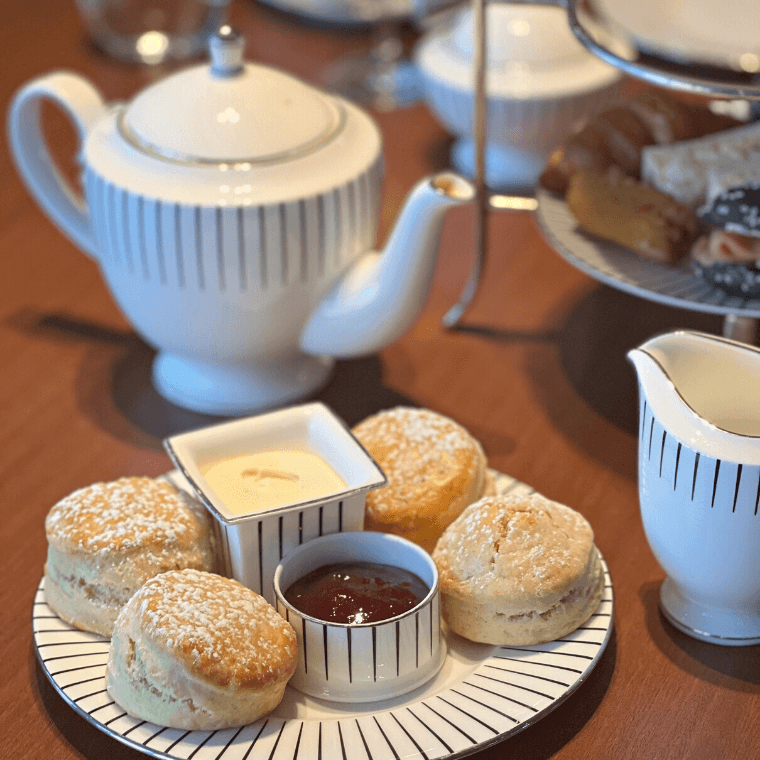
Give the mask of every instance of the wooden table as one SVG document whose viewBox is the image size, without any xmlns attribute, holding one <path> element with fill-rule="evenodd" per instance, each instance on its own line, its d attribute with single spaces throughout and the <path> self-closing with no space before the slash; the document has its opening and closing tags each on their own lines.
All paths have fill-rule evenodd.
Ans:
<svg viewBox="0 0 760 760">
<path fill-rule="evenodd" d="M 482 441 L 492 466 L 581 511 L 592 524 L 615 586 L 615 623 L 611 642 L 587 681 L 550 715 L 506 741 L 477 754 L 479 760 L 502 758 L 750 758 L 760 757 L 760 649 L 722 648 L 694 641 L 671 628 L 658 610 L 658 589 L 663 576 L 647 545 L 638 512 L 635 460 L 637 415 L 634 376 L 625 352 L 654 333 L 681 326 L 719 332 L 721 319 L 650 304 L 596 283 L 569 266 L 546 246 L 530 213 L 494 213 L 490 220 L 490 244 L 483 286 L 460 330 L 443 330 L 440 318 L 460 293 L 473 253 L 475 210 L 466 208 L 453 211 L 446 222 L 433 288 L 421 319 L 404 337 L 375 356 L 339 363 L 329 385 L 318 395 L 351 425 L 374 411 L 398 404 L 422 405 L 455 418 Z M 42 575 L 46 549 L 43 522 L 49 507 L 70 491 L 93 482 L 135 474 L 159 475 L 171 468 L 160 442 L 165 435 L 214 420 L 170 406 L 153 391 L 148 377 L 152 351 L 138 338 L 112 302 L 94 262 L 77 251 L 46 219 L 21 185 L 6 149 L 0 153 L 3 203 L 0 207 L 0 341 L 0 387 L 5 402 L 0 443 L 1 563 L 3 624 L 0 636 L 0 758 L 139 758 L 138 753 L 103 734 L 73 712 L 50 686 L 35 657 L 30 621 L 33 596 Z M 116 63 L 99 56 L 85 41 L 72 1 L 3 3 L 0 28 L 3 54 L 0 101 L 5 109 L 14 89 L 34 76 L 60 67 L 81 71 L 110 99 L 126 99 L 160 73 Z M 247 0 L 237 0 L 232 19 L 247 37 L 247 57 L 274 64 L 313 81 L 329 61 L 370 44 L 368 34 L 319 29 Z M 447 164 L 449 139 L 423 105 L 376 115 L 387 144 L 381 237 L 385 237 L 407 191 L 419 178 Z M 70 171 L 74 141 L 71 127 L 58 114 L 48 114 L 52 144 Z"/>
</svg>

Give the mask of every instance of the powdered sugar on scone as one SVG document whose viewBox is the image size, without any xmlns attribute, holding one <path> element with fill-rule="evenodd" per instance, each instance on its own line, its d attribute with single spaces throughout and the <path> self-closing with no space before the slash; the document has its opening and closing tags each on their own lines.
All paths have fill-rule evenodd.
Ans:
<svg viewBox="0 0 760 760">
<path fill-rule="evenodd" d="M 214 545 L 211 520 L 204 507 L 188 494 L 165 482 L 146 477 L 126 477 L 113 482 L 97 483 L 77 490 L 53 506 L 46 519 L 47 551 L 45 593 L 47 602 L 63 619 L 85 630 L 110 635 L 117 615 L 129 598 L 150 578 L 163 572 L 186 568 L 211 571 L 215 566 Z"/>
<path fill-rule="evenodd" d="M 594 543 L 593 531 L 584 517 L 574 510 L 534 493 L 530 495 L 515 494 L 483 498 L 466 509 L 443 533 L 432 553 L 440 574 L 443 616 L 453 631 L 474 641 L 504 646 L 540 643 L 567 635 L 588 619 L 602 598 L 604 579 L 601 557 Z"/>
<path fill-rule="evenodd" d="M 144 636 L 167 649 L 174 651 L 196 675 L 222 687 L 232 683 L 243 686 L 262 685 L 280 678 L 293 665 L 296 654 L 296 637 L 292 628 L 265 599 L 236 581 L 216 575 L 193 570 L 163 573 L 148 581 L 129 602 L 130 610 L 122 612 L 122 616 L 137 615 L 139 626 Z"/>
<path fill-rule="evenodd" d="M 370 493 L 374 510 L 381 512 L 391 509 L 395 499 L 411 499 L 432 480 L 447 480 L 461 466 L 470 477 L 475 468 L 474 460 L 478 453 L 478 445 L 463 427 L 445 417 L 425 409 L 397 407 L 369 418 L 354 428 L 354 433 L 359 440 L 366 445 L 380 464 L 389 479 L 388 486 Z"/>
<path fill-rule="evenodd" d="M 214 730 L 250 723 L 274 709 L 280 702 L 297 663 L 296 635 L 291 626 L 260 596 L 236 581 L 206 572 L 189 569 L 163 573 L 146 582 L 122 609 L 114 626 L 107 665 L 106 686 L 111 697 L 132 716 L 161 725 L 191 730 Z"/>
<path fill-rule="evenodd" d="M 440 538 L 433 554 L 445 579 L 441 582 L 454 591 L 467 589 L 486 595 L 503 595 L 528 598 L 555 595 L 572 582 L 586 565 L 594 539 L 592 528 L 579 513 L 563 505 L 553 502 L 538 494 L 528 496 L 512 495 L 485 498 L 467 508 Z"/>
<path fill-rule="evenodd" d="M 189 542 L 199 535 L 199 509 L 188 495 L 165 482 L 146 477 L 129 477 L 110 482 L 99 482 L 78 490 L 61 500 L 50 510 L 45 523 L 48 540 L 55 543 L 64 543 L 69 551 L 103 552 L 124 551 L 139 547 L 164 547 L 172 545 L 181 537 Z"/>
</svg>

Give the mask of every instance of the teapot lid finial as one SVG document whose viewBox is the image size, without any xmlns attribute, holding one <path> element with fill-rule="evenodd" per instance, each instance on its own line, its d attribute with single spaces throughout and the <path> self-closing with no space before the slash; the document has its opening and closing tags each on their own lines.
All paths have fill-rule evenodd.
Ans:
<svg viewBox="0 0 760 760">
<path fill-rule="evenodd" d="M 244 67 L 243 53 L 245 41 L 242 35 L 230 25 L 223 25 L 209 40 L 209 50 L 211 58 L 211 74 L 218 77 L 227 77 L 232 76 L 242 71 Z"/>
</svg>

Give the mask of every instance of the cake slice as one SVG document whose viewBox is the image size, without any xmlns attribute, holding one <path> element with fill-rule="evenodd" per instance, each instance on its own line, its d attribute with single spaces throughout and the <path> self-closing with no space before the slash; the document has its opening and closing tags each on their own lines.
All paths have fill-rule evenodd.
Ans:
<svg viewBox="0 0 760 760">
<path fill-rule="evenodd" d="M 696 237 L 697 227 L 695 218 L 691 211 L 665 194 L 624 175 L 613 168 L 604 173 L 580 171 L 571 178 L 565 200 L 584 231 L 628 248 L 645 258 L 667 264 L 674 264 L 687 254 Z"/>
</svg>

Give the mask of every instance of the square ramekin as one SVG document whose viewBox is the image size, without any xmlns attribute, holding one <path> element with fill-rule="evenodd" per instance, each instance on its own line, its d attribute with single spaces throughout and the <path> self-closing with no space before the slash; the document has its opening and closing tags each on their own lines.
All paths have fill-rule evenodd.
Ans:
<svg viewBox="0 0 760 760">
<path fill-rule="evenodd" d="M 437 567 L 428 553 L 416 544 L 395 535 L 368 531 L 339 533 L 315 539 L 287 554 L 276 569 L 274 583 L 277 609 L 295 629 L 298 638 L 299 662 L 289 685 L 313 697 L 336 702 L 371 702 L 399 696 L 421 686 L 438 672 L 446 656 L 446 644 L 441 632 L 440 592 Z M 417 574 L 429 587 L 427 596 L 408 612 L 384 621 L 359 624 L 331 623 L 302 613 L 285 599 L 284 594 L 293 582 L 321 566 L 342 562 L 363 562 L 398 567 Z"/>
<path fill-rule="evenodd" d="M 363 530 L 366 492 L 386 484 L 387 480 L 381 469 L 351 433 L 345 423 L 323 404 L 315 402 L 228 422 L 169 437 L 164 440 L 164 446 L 171 459 L 215 519 L 220 547 L 221 571 L 252 589 L 274 604 L 273 579 L 277 564 L 289 551 L 313 538 L 337 532 Z M 232 513 L 206 481 L 201 469 L 207 462 L 259 451 L 284 448 L 309 451 L 322 457 L 347 484 L 344 490 L 318 499 L 245 514 Z"/>
</svg>

